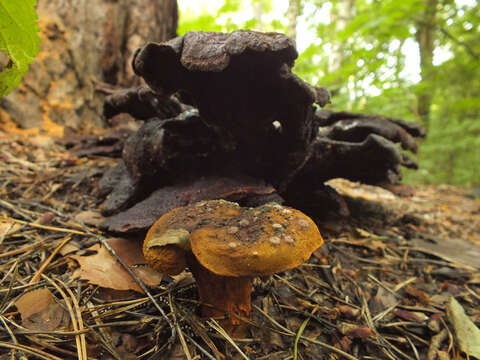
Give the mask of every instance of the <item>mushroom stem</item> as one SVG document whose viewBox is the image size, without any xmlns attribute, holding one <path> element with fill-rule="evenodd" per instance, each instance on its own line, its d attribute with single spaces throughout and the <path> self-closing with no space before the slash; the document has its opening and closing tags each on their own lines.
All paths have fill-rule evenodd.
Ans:
<svg viewBox="0 0 480 360">
<path fill-rule="evenodd" d="M 187 263 L 196 281 L 198 289 L 200 300 L 202 304 L 201 312 L 203 317 L 210 318 L 222 318 L 219 322 L 222 327 L 226 330 L 228 334 L 234 337 L 245 337 L 248 329 L 247 324 L 240 318 L 249 318 L 251 311 L 251 293 L 252 289 L 250 277 L 229 277 L 217 275 L 208 270 L 200 264 L 194 255 L 190 253 L 187 256 Z"/>
</svg>

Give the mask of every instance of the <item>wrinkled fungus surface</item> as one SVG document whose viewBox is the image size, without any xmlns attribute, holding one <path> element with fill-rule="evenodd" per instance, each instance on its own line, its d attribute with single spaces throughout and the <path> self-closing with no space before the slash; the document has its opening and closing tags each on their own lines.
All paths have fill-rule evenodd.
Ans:
<svg viewBox="0 0 480 360">
<path fill-rule="evenodd" d="M 417 163 L 402 152 L 402 148 L 413 152 L 417 150 L 416 138 L 425 136 L 425 131 L 419 126 L 383 116 L 359 114 L 318 109 L 330 101 L 327 89 L 310 86 L 291 71 L 297 56 L 293 41 L 284 35 L 241 30 L 230 33 L 192 32 L 163 43 L 149 43 L 138 50 L 132 63 L 135 73 L 143 78 L 148 86 L 127 90 L 106 98 L 105 115 L 110 117 L 122 112 L 128 112 L 137 118 L 146 120 L 145 124 L 124 143 L 122 164 L 106 174 L 100 185 L 99 194 L 109 194 L 102 208 L 102 213 L 113 218 L 102 225 L 104 229 L 119 232 L 146 230 L 160 216 L 172 208 L 164 205 L 166 201 L 178 206 L 187 205 L 181 198 L 183 193 L 196 191 L 204 185 L 199 179 L 220 177 L 240 179 L 245 175 L 271 186 L 276 191 L 259 195 L 253 190 L 247 190 L 244 199 L 258 205 L 271 201 L 285 202 L 299 208 L 348 215 L 348 209 L 335 190 L 323 184 L 327 180 L 340 177 L 363 182 L 383 185 L 395 183 L 401 178 L 400 167 L 417 168 Z M 208 193 L 205 197 L 192 196 L 192 200 L 227 198 L 222 189 Z M 239 223 L 232 228 L 243 228 Z M 252 189 L 246 183 L 243 189 Z M 177 186 L 183 189 L 175 193 Z"/>
</svg>

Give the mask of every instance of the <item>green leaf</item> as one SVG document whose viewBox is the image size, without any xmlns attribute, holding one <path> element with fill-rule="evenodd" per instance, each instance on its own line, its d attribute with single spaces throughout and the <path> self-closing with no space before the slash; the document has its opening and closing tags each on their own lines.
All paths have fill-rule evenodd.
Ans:
<svg viewBox="0 0 480 360">
<path fill-rule="evenodd" d="M 34 58 L 39 53 L 39 47 L 40 39 L 38 35 L 39 28 L 37 22 L 37 15 L 35 10 L 36 0 L 0 0 L 0 51 L 4 52 L 10 59 L 9 63 L 0 74 L 0 97 L 3 97 L 17 86 L 28 69 L 29 64 L 33 62 Z"/>
</svg>

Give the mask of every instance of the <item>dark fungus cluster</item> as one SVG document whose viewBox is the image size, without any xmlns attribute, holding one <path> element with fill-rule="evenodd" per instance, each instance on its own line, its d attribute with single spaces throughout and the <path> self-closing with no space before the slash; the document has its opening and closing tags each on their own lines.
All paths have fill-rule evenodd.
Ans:
<svg viewBox="0 0 480 360">
<path fill-rule="evenodd" d="M 401 148 L 414 152 L 418 149 L 414 137 L 424 137 L 424 130 L 416 125 L 385 117 L 321 110 L 330 100 L 328 90 L 310 86 L 291 71 L 298 54 L 291 39 L 281 34 L 241 30 L 230 33 L 192 32 L 163 43 L 149 43 L 135 53 L 132 65 L 136 74 L 144 79 L 147 85 L 113 94 L 106 98 L 104 109 L 105 117 L 112 117 L 120 113 L 128 113 L 137 119 L 145 120 L 144 125 L 125 142 L 121 162 L 105 174 L 99 185 L 99 195 L 106 198 L 101 212 L 109 218 L 101 225 L 104 229 L 116 232 L 132 232 L 147 229 L 162 215 L 171 209 L 201 200 L 222 199 L 236 201 L 247 206 L 255 206 L 273 200 L 301 208 L 313 205 L 322 208 L 339 206 L 337 193 L 323 183 L 329 179 L 340 177 L 372 184 L 391 184 L 401 179 L 400 166 L 416 168 L 416 163 L 402 152 Z"/>
</svg>

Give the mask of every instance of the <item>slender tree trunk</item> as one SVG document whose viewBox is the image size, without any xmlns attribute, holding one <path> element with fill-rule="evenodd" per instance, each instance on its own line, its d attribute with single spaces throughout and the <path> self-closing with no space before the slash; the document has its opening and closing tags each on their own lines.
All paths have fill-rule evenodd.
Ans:
<svg viewBox="0 0 480 360">
<path fill-rule="evenodd" d="M 432 101 L 434 89 L 433 83 L 434 79 L 433 62 L 433 56 L 435 45 L 435 38 L 437 27 L 436 20 L 438 0 L 425 0 L 425 9 L 421 20 L 417 22 L 416 38 L 419 45 L 420 55 L 421 80 L 417 94 L 418 108 L 418 114 L 424 127 L 428 130 L 430 115 L 430 109 Z"/>
<path fill-rule="evenodd" d="M 300 0 L 289 0 L 289 6 L 287 10 L 287 17 L 288 23 L 287 30 L 287 34 L 290 38 L 296 42 L 297 40 L 297 19 L 300 14 Z"/>
<path fill-rule="evenodd" d="M 77 129 L 104 125 L 101 112 L 104 97 L 94 89 L 97 82 L 105 82 L 115 86 L 130 86 L 138 82 L 131 69 L 130 63 L 134 50 L 148 41 L 163 41 L 176 35 L 177 19 L 177 5 L 175 0 L 39 0 L 37 7 L 39 17 L 40 35 L 42 40 L 40 53 L 18 89 L 4 99 L 2 106 L 10 118 L 23 128 L 57 128 L 60 135 L 64 125 Z"/>
<path fill-rule="evenodd" d="M 260 31 L 264 31 L 263 20 L 262 22 L 263 8 L 263 1 L 260 0 L 254 3 L 254 17 L 256 21 L 255 30 Z"/>
<path fill-rule="evenodd" d="M 331 23 L 334 24 L 334 30 L 336 34 L 343 31 L 352 20 L 354 16 L 355 8 L 355 0 L 338 0 L 332 9 L 330 17 Z M 328 73 L 334 73 L 340 70 L 344 62 L 344 45 L 340 41 L 332 42 L 332 50 L 328 60 Z M 329 89 L 333 95 L 338 92 L 339 88 L 347 83 L 349 79 L 338 79 L 337 87 L 334 86 Z"/>
</svg>

